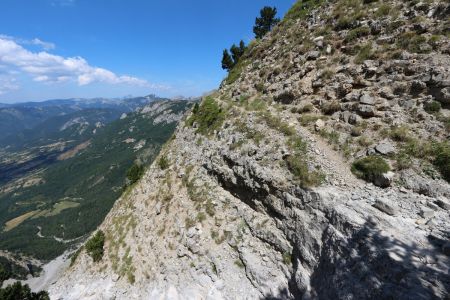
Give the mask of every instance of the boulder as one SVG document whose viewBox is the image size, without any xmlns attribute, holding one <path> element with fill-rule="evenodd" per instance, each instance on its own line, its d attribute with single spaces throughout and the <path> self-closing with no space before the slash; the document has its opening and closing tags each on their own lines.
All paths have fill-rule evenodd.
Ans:
<svg viewBox="0 0 450 300">
<path fill-rule="evenodd" d="M 371 95 L 367 93 L 363 93 L 360 97 L 359 101 L 360 101 L 361 104 L 370 105 L 375 105 L 375 99 Z"/>
<path fill-rule="evenodd" d="M 433 210 L 429 208 L 423 207 L 420 211 L 420 215 L 424 218 L 430 218 L 434 216 L 434 212 Z"/>
<path fill-rule="evenodd" d="M 391 186 L 393 179 L 395 174 L 392 172 L 389 172 L 376 176 L 373 179 L 374 186 L 375 185 L 379 187 L 386 188 L 390 186 Z"/>
<path fill-rule="evenodd" d="M 324 37 L 322 36 L 318 36 L 320 37 L 316 37 L 313 41 L 318 48 L 322 49 L 324 45 Z"/>
<path fill-rule="evenodd" d="M 308 60 L 317 60 L 320 56 L 320 52 L 318 51 L 311 51 L 307 53 L 306 58 Z"/>
<path fill-rule="evenodd" d="M 315 130 L 318 131 L 322 130 L 325 126 L 325 122 L 321 119 L 318 119 L 315 123 Z"/>
<path fill-rule="evenodd" d="M 383 141 L 375 147 L 375 150 L 379 153 L 383 155 L 388 155 L 392 154 L 396 152 L 396 149 L 394 145 L 388 141 Z"/>
<path fill-rule="evenodd" d="M 357 109 L 357 113 L 364 118 L 370 118 L 375 116 L 376 112 L 376 110 L 374 106 L 370 105 L 359 104 Z"/>
<path fill-rule="evenodd" d="M 373 206 L 383 212 L 391 216 L 393 216 L 397 214 L 398 210 L 398 208 L 396 204 L 395 204 L 391 201 L 385 198 L 378 198 Z"/>
</svg>

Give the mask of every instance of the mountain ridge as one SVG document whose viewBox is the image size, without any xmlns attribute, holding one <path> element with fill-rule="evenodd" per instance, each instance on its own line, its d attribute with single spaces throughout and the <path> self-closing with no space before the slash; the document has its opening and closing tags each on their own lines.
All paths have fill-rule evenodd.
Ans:
<svg viewBox="0 0 450 300">
<path fill-rule="evenodd" d="M 311 1 L 297 2 L 278 26 L 261 40 L 253 41 L 218 91 L 206 97 L 188 113 L 156 160 L 133 189 L 122 195 L 99 228 L 105 235 L 103 260 L 96 262 L 83 250 L 74 264 L 48 291 L 57 299 L 102 298 L 203 299 L 441 299 L 448 296 L 450 286 L 448 240 L 449 225 L 448 142 L 449 41 L 447 17 L 450 5 L 444 1 Z"/>
</svg>

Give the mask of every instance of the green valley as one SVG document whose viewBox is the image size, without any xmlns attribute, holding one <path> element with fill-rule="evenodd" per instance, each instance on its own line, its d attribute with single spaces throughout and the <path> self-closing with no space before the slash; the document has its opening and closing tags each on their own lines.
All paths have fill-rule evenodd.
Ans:
<svg viewBox="0 0 450 300">
<path fill-rule="evenodd" d="M 60 139 L 64 142 L 71 140 L 70 147 L 52 154 L 52 163 L 40 165 L 30 169 L 11 180 L 4 180 L 0 188 L 0 249 L 46 261 L 53 259 L 74 245 L 79 243 L 100 224 L 116 200 L 130 182 L 127 178 L 127 171 L 134 165 L 144 167 L 153 161 L 162 146 L 172 135 L 179 121 L 192 102 L 186 101 L 155 101 L 136 111 L 127 114 L 103 126 L 97 126 L 95 134 L 81 135 L 77 138 Z M 5 168 L 6 164 L 23 163 L 23 159 L 14 159 L 15 153 L 4 152 L 0 168 Z M 5 159 L 9 155 L 9 160 Z"/>
</svg>

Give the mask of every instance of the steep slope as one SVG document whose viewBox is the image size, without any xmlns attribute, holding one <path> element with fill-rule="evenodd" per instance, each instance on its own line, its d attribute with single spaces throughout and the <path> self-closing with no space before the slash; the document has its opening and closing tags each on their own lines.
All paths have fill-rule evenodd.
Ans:
<svg viewBox="0 0 450 300">
<path fill-rule="evenodd" d="M 443 299 L 449 294 L 449 184 L 444 180 L 449 162 L 446 125 L 448 121 L 449 55 L 448 25 L 449 3 L 442 1 L 362 1 L 357 0 L 315 1 L 298 1 L 279 25 L 266 37 L 252 44 L 217 92 L 195 107 L 162 150 L 160 156 L 131 191 L 122 195 L 99 229 L 106 233 L 103 259 L 96 263 L 83 250 L 72 268 L 48 290 L 54 299 L 412 299 Z M 389 166 L 368 176 L 354 163 L 354 172 L 384 189 L 357 178 L 351 171 L 352 162 L 366 156 Z M 432 103 L 441 110 L 427 108 Z"/>
<path fill-rule="evenodd" d="M 0 186 L 0 249 L 18 255 L 23 255 L 45 261 L 51 260 L 80 242 L 100 224 L 128 182 L 127 171 L 134 163 L 145 166 L 152 162 L 162 146 L 172 135 L 179 120 L 192 103 L 187 101 L 165 101 L 155 101 L 134 112 L 124 115 L 118 120 L 96 129 L 98 133 L 78 142 L 78 146 L 67 150 L 56 157 L 56 162 L 38 169 L 24 177 Z M 1 252 L 0 257 L 5 254 Z"/>
</svg>

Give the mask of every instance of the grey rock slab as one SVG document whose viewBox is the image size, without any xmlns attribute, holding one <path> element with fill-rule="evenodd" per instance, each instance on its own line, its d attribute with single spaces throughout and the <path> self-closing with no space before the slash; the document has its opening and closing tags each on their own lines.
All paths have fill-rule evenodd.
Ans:
<svg viewBox="0 0 450 300">
<path fill-rule="evenodd" d="M 385 155 L 387 155 L 392 154 L 396 152 L 396 149 L 394 145 L 388 141 L 383 141 L 375 147 L 375 150 L 379 153 Z"/>
<path fill-rule="evenodd" d="M 370 118 L 375 116 L 376 110 L 372 105 L 359 104 L 357 109 L 357 113 L 361 116 L 365 118 Z"/>
<path fill-rule="evenodd" d="M 433 210 L 429 208 L 423 207 L 422 209 L 421 207 L 420 215 L 424 218 L 430 218 L 434 216 L 434 212 Z"/>
<path fill-rule="evenodd" d="M 360 97 L 360 99 L 359 100 L 361 104 L 370 105 L 374 105 L 375 103 L 375 99 L 371 95 L 367 93 L 363 93 Z"/>
<path fill-rule="evenodd" d="M 385 198 L 378 198 L 373 206 L 383 212 L 391 216 L 393 216 L 397 214 L 398 212 L 398 208 L 396 204 L 395 204 L 391 201 Z"/>
</svg>

